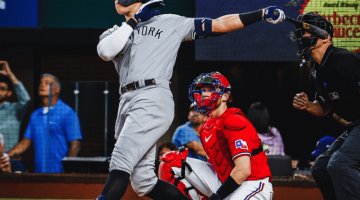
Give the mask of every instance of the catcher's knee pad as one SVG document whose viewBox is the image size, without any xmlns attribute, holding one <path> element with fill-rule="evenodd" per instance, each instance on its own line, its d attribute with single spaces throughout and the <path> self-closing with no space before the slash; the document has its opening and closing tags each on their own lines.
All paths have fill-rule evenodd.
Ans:
<svg viewBox="0 0 360 200">
<path fill-rule="evenodd" d="M 185 161 L 188 154 L 188 150 L 186 148 L 185 150 L 175 151 L 171 151 L 165 154 L 161 159 L 161 161 L 158 174 L 160 179 L 168 182 L 175 185 L 182 193 L 186 195 L 192 199 L 201 200 L 205 200 L 206 196 L 201 193 L 188 182 L 185 178 L 185 167 L 187 167 L 191 169 L 190 167 Z M 176 170 L 180 170 L 181 171 L 180 175 L 179 175 L 173 171 Z"/>
</svg>

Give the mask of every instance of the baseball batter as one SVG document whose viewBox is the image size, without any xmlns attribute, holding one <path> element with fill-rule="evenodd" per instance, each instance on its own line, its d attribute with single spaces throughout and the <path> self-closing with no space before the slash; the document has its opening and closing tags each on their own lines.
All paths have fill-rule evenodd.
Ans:
<svg viewBox="0 0 360 200">
<path fill-rule="evenodd" d="M 222 199 L 231 200 L 248 199 L 271 200 L 273 192 L 272 185 L 270 181 L 271 175 L 266 156 L 262 148 L 261 141 L 257 134 L 256 130 L 251 123 L 238 108 L 228 108 L 227 105 L 230 99 L 231 86 L 226 77 L 218 72 L 213 72 L 200 75 L 194 81 L 190 88 L 190 99 L 196 103 L 196 109 L 200 112 L 209 116 L 204 125 L 201 127 L 200 134 L 201 141 L 208 156 L 208 163 L 188 157 L 186 161 L 190 166 L 186 172 L 184 178 L 202 194 L 206 195 L 211 200 L 218 200 Z M 181 172 L 180 168 L 173 168 L 176 175 L 180 176 Z M 191 198 L 196 199 L 201 199 L 201 195 L 199 198 Z M 165 154 L 165 158 L 169 154 Z"/>
<path fill-rule="evenodd" d="M 172 94 L 169 88 L 169 84 L 179 47 L 182 42 L 233 31 L 241 29 L 253 23 L 263 20 L 276 24 L 283 21 L 285 16 L 282 10 L 274 6 L 247 13 L 226 15 L 214 20 L 207 18 L 188 18 L 171 14 L 160 14 L 158 8 L 164 5 L 163 0 L 115 0 L 115 9 L 119 15 L 124 15 L 126 21 L 120 26 L 116 25 L 102 34 L 97 49 L 99 56 L 106 61 L 113 61 L 119 75 L 120 89 L 121 94 L 116 123 L 115 137 L 117 141 L 113 150 L 110 163 L 110 174 L 102 192 L 98 199 L 120 199 L 126 191 L 129 178 L 134 191 L 141 196 L 146 195 L 154 199 L 188 199 L 174 186 L 166 182 L 158 180 L 154 172 L 155 153 L 157 140 L 166 132 L 172 122 L 174 115 L 174 103 Z M 276 9 L 280 11 L 280 15 L 272 14 Z"/>
</svg>

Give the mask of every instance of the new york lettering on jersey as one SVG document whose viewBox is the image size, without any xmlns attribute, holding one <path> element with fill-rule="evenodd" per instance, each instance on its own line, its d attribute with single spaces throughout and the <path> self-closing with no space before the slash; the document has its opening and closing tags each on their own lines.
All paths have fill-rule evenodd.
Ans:
<svg viewBox="0 0 360 200">
<path fill-rule="evenodd" d="M 145 36 L 152 36 L 158 39 L 160 39 L 161 35 L 163 32 L 163 30 L 153 27 L 149 27 L 144 25 L 145 26 L 138 27 L 135 29 L 137 34 L 139 34 Z"/>
</svg>

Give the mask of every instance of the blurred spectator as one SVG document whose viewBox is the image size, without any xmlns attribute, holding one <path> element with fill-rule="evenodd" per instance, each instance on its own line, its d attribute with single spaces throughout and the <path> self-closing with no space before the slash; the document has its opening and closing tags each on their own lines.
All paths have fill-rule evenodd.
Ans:
<svg viewBox="0 0 360 200">
<path fill-rule="evenodd" d="M 20 161 L 22 160 L 17 160 L 11 159 L 7 153 L 5 153 L 5 149 L 6 145 L 5 144 L 5 140 L 3 134 L 0 133 L 0 172 L 4 172 L 8 173 L 12 172 L 17 173 L 21 173 L 27 170 L 26 169 L 25 165 Z"/>
<path fill-rule="evenodd" d="M 248 118 L 252 123 L 256 129 L 261 140 L 263 145 L 263 148 L 267 155 L 285 155 L 283 141 L 280 133 L 276 127 L 271 126 L 270 121 L 271 123 L 271 118 L 268 110 L 267 107 L 260 102 L 256 102 L 252 104 L 251 104 L 248 111 Z"/>
<path fill-rule="evenodd" d="M 30 97 L 22 83 L 20 82 L 11 70 L 7 61 L 0 61 L 0 131 L 4 136 L 5 153 L 6 152 L 16 145 L 19 140 L 19 132 L 22 119 L 28 106 L 30 101 Z M 13 94 L 13 90 L 17 98 L 17 101 L 12 103 L 7 101 Z"/>
<path fill-rule="evenodd" d="M 167 143 L 163 143 L 158 147 L 157 154 L 156 158 L 157 158 L 155 162 L 155 171 L 156 175 L 158 175 L 158 171 L 160 163 L 160 158 L 166 153 L 170 151 L 173 151 L 177 149 L 175 144 L 174 144 L 171 142 L 165 142 Z"/>
<path fill-rule="evenodd" d="M 314 158 L 318 157 L 320 155 L 326 151 L 331 145 L 335 140 L 337 138 L 335 138 L 331 136 L 324 136 L 317 141 L 315 150 L 313 152 L 312 150 L 311 156 Z"/>
<path fill-rule="evenodd" d="M 4 139 L 3 134 L 0 133 L 0 172 L 3 173 L 9 173 L 13 172 L 11 170 L 11 166 L 9 156 L 5 153 L 4 152 Z"/>
<path fill-rule="evenodd" d="M 311 168 L 314 164 L 314 160 L 320 155 L 324 153 L 331 145 L 331 144 L 337 139 L 331 136 L 324 136 L 318 140 L 316 144 L 316 148 L 310 154 L 312 160 L 308 160 L 306 163 L 305 160 L 301 162 L 298 161 L 298 163 L 296 165 L 294 173 L 294 177 L 295 179 L 308 180 L 313 180 L 313 177 L 311 173 Z"/>
<path fill-rule="evenodd" d="M 201 143 L 199 135 L 199 128 L 202 123 L 206 120 L 206 116 L 203 115 L 195 111 L 195 104 L 191 104 L 189 109 L 188 118 L 189 121 L 184 124 L 180 126 L 176 129 L 172 139 L 172 141 L 177 147 L 184 146 L 188 148 L 189 152 L 188 157 L 194 158 L 202 160 L 206 160 L 206 154 Z"/>
<path fill-rule="evenodd" d="M 157 159 L 160 160 L 160 159 L 166 152 L 175 150 L 177 149 L 175 144 L 174 144 L 170 142 L 166 142 L 168 143 L 164 143 L 160 145 L 157 152 L 158 152 L 157 155 Z"/>
<path fill-rule="evenodd" d="M 38 91 L 41 101 L 42 107 L 35 110 L 32 114 L 27 128 L 23 138 L 14 148 L 9 151 L 9 155 L 12 156 L 21 154 L 30 147 L 31 143 L 34 143 L 35 157 L 35 172 L 40 173 L 58 173 L 63 172 L 63 169 L 61 161 L 65 156 L 76 157 L 80 149 L 80 140 L 83 138 L 80 130 L 79 120 L 77 115 L 72 108 L 67 105 L 61 100 L 59 98 L 61 86 L 58 78 L 50 74 L 43 74 L 41 77 L 40 83 Z"/>
<path fill-rule="evenodd" d="M 324 136 L 318 140 L 316 144 L 316 148 L 311 152 L 311 156 L 314 160 L 315 159 L 320 155 L 324 153 L 331 145 L 336 139 L 335 137 L 329 136 Z M 310 165 L 313 166 L 314 162 L 310 162 Z"/>
</svg>

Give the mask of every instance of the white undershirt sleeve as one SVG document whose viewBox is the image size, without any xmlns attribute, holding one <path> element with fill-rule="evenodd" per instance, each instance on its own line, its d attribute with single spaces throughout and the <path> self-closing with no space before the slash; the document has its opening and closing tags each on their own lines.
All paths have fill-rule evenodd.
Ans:
<svg viewBox="0 0 360 200">
<path fill-rule="evenodd" d="M 100 36 L 100 41 L 97 46 L 97 50 L 98 54 L 102 59 L 106 61 L 110 61 L 114 59 L 122 50 L 125 46 L 129 38 L 133 31 L 133 28 L 129 25 L 127 23 L 123 22 L 121 27 L 115 26 L 113 28 L 106 31 Z"/>
</svg>

